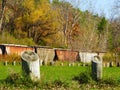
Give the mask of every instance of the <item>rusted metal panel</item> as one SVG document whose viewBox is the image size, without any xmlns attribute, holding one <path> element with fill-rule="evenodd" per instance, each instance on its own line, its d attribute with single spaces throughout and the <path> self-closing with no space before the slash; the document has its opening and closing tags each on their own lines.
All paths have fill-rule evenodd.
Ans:
<svg viewBox="0 0 120 90">
<path fill-rule="evenodd" d="M 15 45 L 7 44 L 3 44 L 5 45 L 0 45 L 0 47 L 3 46 L 5 47 L 5 51 L 4 52 L 6 52 L 6 54 L 16 54 L 20 55 L 22 51 L 29 50 L 35 51 L 34 50 L 34 48 L 32 47 L 27 46 L 23 45 Z M 0 51 L 1 51 L 0 54 L 3 54 L 3 52 L 2 48 Z"/>
<path fill-rule="evenodd" d="M 79 52 L 70 50 L 62 50 L 58 49 L 57 51 L 57 49 L 55 50 L 56 54 L 56 58 L 59 60 L 64 61 L 68 61 L 73 62 L 79 60 Z"/>
<path fill-rule="evenodd" d="M 9 47 L 9 51 L 6 52 L 10 52 L 7 54 L 16 54 L 20 55 L 22 51 L 29 50 L 33 50 L 33 48 L 27 47 L 15 46 L 7 46 L 8 49 Z"/>
</svg>

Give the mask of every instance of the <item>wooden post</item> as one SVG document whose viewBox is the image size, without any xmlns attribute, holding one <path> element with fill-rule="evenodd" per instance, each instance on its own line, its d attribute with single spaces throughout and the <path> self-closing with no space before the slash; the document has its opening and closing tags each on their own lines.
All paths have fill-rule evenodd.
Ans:
<svg viewBox="0 0 120 90">
<path fill-rule="evenodd" d="M 117 61 L 117 67 L 119 67 L 120 65 L 119 61 L 118 63 Z"/>
<path fill-rule="evenodd" d="M 51 61 L 50 64 L 52 67 L 54 65 L 54 61 Z"/>
<path fill-rule="evenodd" d="M 75 63 L 73 61 L 72 66 L 75 66 Z"/>
<path fill-rule="evenodd" d="M 63 66 L 63 63 L 61 63 L 61 66 Z"/>
<path fill-rule="evenodd" d="M 80 66 L 79 62 L 78 65 L 79 66 Z"/>
<path fill-rule="evenodd" d="M 110 66 L 109 62 L 107 62 L 106 65 L 108 68 Z"/>
<path fill-rule="evenodd" d="M 99 56 L 94 56 L 93 60 L 92 61 L 92 75 L 93 79 L 98 80 L 102 79 L 102 61 Z"/>
<path fill-rule="evenodd" d="M 40 70 L 39 59 L 38 55 L 34 52 L 29 50 L 30 51 L 25 51 L 21 53 L 22 67 L 23 75 L 27 77 L 27 76 L 31 78 L 31 80 L 36 81 L 40 79 Z"/>
<path fill-rule="evenodd" d="M 70 68 L 71 64 L 71 63 L 69 63 L 68 65 Z"/>
<path fill-rule="evenodd" d="M 40 66 L 44 65 L 43 64 L 43 60 L 38 61 L 40 62 Z"/>
<path fill-rule="evenodd" d="M 16 65 L 16 61 L 14 61 L 12 63 L 14 67 Z"/>
<path fill-rule="evenodd" d="M 6 61 L 5 60 L 4 65 L 7 66 L 8 62 Z"/>
<path fill-rule="evenodd" d="M 82 66 L 85 66 L 85 64 L 84 62 Z"/>
</svg>

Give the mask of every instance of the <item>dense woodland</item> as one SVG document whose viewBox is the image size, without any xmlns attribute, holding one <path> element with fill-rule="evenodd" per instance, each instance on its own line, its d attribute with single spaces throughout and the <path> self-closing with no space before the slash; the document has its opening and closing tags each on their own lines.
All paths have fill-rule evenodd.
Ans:
<svg viewBox="0 0 120 90">
<path fill-rule="evenodd" d="M 54 0 L 51 2 L 48 0 L 0 0 L 0 44 L 4 43 L 15 44 L 34 45 L 38 45 L 54 47 L 68 48 L 76 50 L 87 51 L 102 51 L 100 52 L 107 51 L 114 51 L 116 52 L 120 46 L 120 14 L 119 16 L 113 19 L 112 17 L 109 21 L 103 16 L 94 15 L 88 11 L 81 11 L 80 9 L 73 6 L 69 3 L 64 1 Z M 115 10 L 119 10 L 117 12 L 119 11 L 120 7 L 120 1 L 118 0 L 118 2 L 115 7 Z"/>
</svg>

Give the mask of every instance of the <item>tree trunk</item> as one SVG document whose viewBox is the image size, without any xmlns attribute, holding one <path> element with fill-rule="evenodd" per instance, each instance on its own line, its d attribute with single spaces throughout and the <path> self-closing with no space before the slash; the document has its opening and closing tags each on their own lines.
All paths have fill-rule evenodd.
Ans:
<svg viewBox="0 0 120 90">
<path fill-rule="evenodd" d="M 4 15 L 6 2 L 8 0 L 2 0 L 2 9 L 0 19 L 0 32 L 2 32 L 2 27 Z"/>
</svg>

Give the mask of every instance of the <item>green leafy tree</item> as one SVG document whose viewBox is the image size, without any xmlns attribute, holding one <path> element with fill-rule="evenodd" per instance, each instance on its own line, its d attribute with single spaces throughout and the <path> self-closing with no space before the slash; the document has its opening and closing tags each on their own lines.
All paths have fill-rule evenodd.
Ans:
<svg viewBox="0 0 120 90">
<path fill-rule="evenodd" d="M 106 42 L 107 42 L 107 32 L 108 30 L 107 30 L 107 20 L 105 19 L 105 17 L 102 18 L 101 21 L 98 24 L 97 30 L 98 30 L 98 45 L 97 46 L 98 46 L 98 51 L 101 51 L 102 49 L 101 47 L 105 46 L 106 49 L 106 45 L 105 44 L 107 44 Z M 102 46 L 101 46 L 102 45 Z"/>
<path fill-rule="evenodd" d="M 104 33 L 106 29 L 107 22 L 105 18 L 106 17 L 103 17 L 98 25 L 98 33 L 99 35 Z"/>
</svg>

